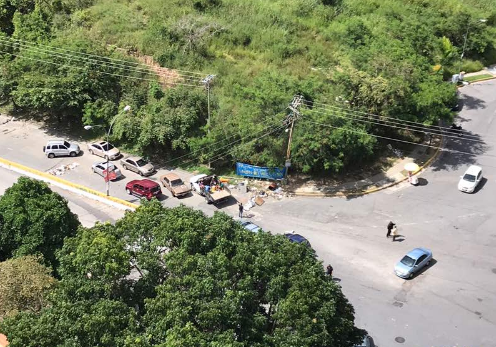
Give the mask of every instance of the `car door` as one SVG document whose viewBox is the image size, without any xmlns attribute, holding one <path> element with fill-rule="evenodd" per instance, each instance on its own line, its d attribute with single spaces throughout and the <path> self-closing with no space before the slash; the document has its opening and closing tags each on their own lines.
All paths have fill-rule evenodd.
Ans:
<svg viewBox="0 0 496 347">
<path fill-rule="evenodd" d="M 103 171 L 106 169 L 100 164 L 98 165 L 96 165 L 95 169 L 96 173 L 97 173 L 102 176 L 103 176 Z"/>
<path fill-rule="evenodd" d="M 68 147 L 67 147 L 64 145 L 59 145 L 59 155 L 61 156 L 65 156 L 69 154 Z"/>
<path fill-rule="evenodd" d="M 51 148 L 51 152 L 56 156 L 60 156 L 61 154 L 60 155 L 59 145 L 52 145 Z"/>
<path fill-rule="evenodd" d="M 427 256 L 428 255 L 424 254 L 418 258 L 415 265 L 414 270 L 416 272 L 420 270 L 425 264 L 425 259 L 426 261 Z"/>
<path fill-rule="evenodd" d="M 482 177 L 482 169 L 478 174 L 476 180 L 476 184 L 477 186 L 480 182 Z"/>
<path fill-rule="evenodd" d="M 135 185 L 134 185 L 133 189 L 133 193 L 138 196 L 141 197 L 144 195 L 144 187 L 138 184 L 137 184 Z"/>
<path fill-rule="evenodd" d="M 129 159 L 127 159 L 126 162 L 128 164 L 127 166 L 131 171 L 136 172 L 137 172 L 137 166 L 135 162 Z"/>
<path fill-rule="evenodd" d="M 102 149 L 99 145 L 93 144 L 94 153 L 99 156 L 102 157 L 103 157 L 103 154 Z"/>
<path fill-rule="evenodd" d="M 169 179 L 166 177 L 164 177 L 163 180 L 164 185 L 168 190 L 172 191 L 172 188 L 171 190 Z"/>
</svg>

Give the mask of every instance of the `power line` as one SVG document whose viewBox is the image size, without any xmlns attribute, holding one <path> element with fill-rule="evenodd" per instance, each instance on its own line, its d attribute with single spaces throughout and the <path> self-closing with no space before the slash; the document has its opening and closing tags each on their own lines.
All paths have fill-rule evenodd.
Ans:
<svg viewBox="0 0 496 347">
<path fill-rule="evenodd" d="M 0 53 L 2 53 L 21 58 L 40 62 L 54 65 L 64 67 L 80 69 L 80 70 L 84 70 L 86 68 L 73 65 L 63 64 L 57 63 L 50 61 L 28 57 L 0 50 Z M 106 72 L 99 70 L 96 72 L 103 74 L 126 78 L 134 79 L 138 80 L 158 82 L 156 79 L 152 79 L 140 77 L 136 77 L 132 76 Z M 199 87 L 196 85 L 187 84 L 175 82 L 164 82 L 164 84 L 173 86 L 178 85 L 193 87 Z"/>
<path fill-rule="evenodd" d="M 385 127 L 396 128 L 402 130 L 407 130 L 416 132 L 420 132 L 429 135 L 436 135 L 443 136 L 448 138 L 452 138 L 477 142 L 486 143 L 485 141 L 478 139 L 467 138 L 465 134 L 463 138 L 457 135 L 450 135 L 443 132 L 436 132 L 425 130 L 420 130 L 408 128 L 390 124 L 383 124 L 370 120 L 356 119 L 352 119 L 342 115 L 335 114 L 329 113 L 332 111 L 328 111 L 308 110 L 311 112 L 316 112 L 329 115 L 335 117 L 339 117 L 348 120 L 356 121 L 364 123 L 369 123 L 374 124 Z M 453 133 L 450 130 L 449 133 Z M 439 131 L 438 129 L 434 131 Z"/>
<path fill-rule="evenodd" d="M 388 137 L 379 135 L 371 134 L 364 132 L 358 131 L 351 129 L 346 129 L 342 127 L 338 127 L 327 124 L 324 124 L 308 120 L 306 120 L 307 122 L 326 127 L 329 127 L 346 131 L 375 137 L 388 140 L 421 146 L 426 147 L 438 149 L 442 151 L 471 155 L 474 155 L 475 153 L 466 152 L 462 151 L 438 147 L 430 145 L 425 144 L 421 144 L 410 141 L 393 138 Z M 495 157 L 494 155 L 484 154 L 480 154 L 480 156 Z"/>
<path fill-rule="evenodd" d="M 52 58 L 56 57 L 64 59 L 73 60 L 79 62 L 86 62 L 118 69 L 145 74 L 150 74 L 154 76 L 158 75 L 167 78 L 172 78 L 184 80 L 191 83 L 195 82 L 200 84 L 200 78 L 193 78 L 189 76 L 169 71 L 163 72 L 155 72 L 150 70 L 150 68 L 145 65 L 142 65 L 146 67 L 134 67 L 123 64 L 110 62 L 102 60 L 103 57 L 98 59 L 82 57 L 81 56 L 63 53 L 52 52 L 46 49 L 38 47 L 30 47 L 26 45 L 28 47 L 19 47 L 24 49 L 28 52 L 48 55 Z M 8 45 L 15 45 L 20 46 L 26 44 L 9 42 L 0 38 L 0 42 L 7 42 Z"/>
<path fill-rule="evenodd" d="M 106 57 L 93 54 L 90 54 L 62 48 L 52 46 L 44 45 L 52 51 L 63 51 L 81 55 L 103 59 L 109 60 L 110 61 L 121 62 L 129 65 L 133 65 L 138 66 L 143 64 L 136 62 L 131 62 L 121 59 Z M 173 69 L 169 69 L 180 72 L 186 75 L 198 75 L 198 79 L 204 74 L 197 72 L 193 72 L 185 70 Z M 21 42 L 27 44 L 34 45 L 32 42 L 18 39 L 7 38 L 14 42 Z M 161 69 L 165 69 L 162 66 Z"/>
</svg>

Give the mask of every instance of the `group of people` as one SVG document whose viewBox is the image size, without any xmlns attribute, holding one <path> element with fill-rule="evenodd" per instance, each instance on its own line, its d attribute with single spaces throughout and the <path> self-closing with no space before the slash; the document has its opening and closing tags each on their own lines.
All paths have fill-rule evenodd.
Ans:
<svg viewBox="0 0 496 347">
<path fill-rule="evenodd" d="M 393 237 L 393 241 L 392 239 L 393 243 L 399 235 L 398 234 L 396 224 L 391 221 L 390 221 L 387 226 L 387 233 L 386 237 L 388 238 L 391 236 Z"/>
<path fill-rule="evenodd" d="M 199 186 L 201 191 L 205 191 L 207 193 L 211 191 L 221 190 L 224 188 L 224 184 L 215 175 L 213 176 L 212 176 L 206 180 L 204 179 L 199 182 Z"/>
</svg>

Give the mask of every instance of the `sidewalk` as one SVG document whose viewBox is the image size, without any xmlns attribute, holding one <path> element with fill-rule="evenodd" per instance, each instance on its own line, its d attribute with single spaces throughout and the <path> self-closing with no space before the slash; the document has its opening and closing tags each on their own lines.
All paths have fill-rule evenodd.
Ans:
<svg viewBox="0 0 496 347">
<path fill-rule="evenodd" d="M 432 143 L 438 148 L 418 147 L 406 156 L 398 158 L 390 168 L 384 172 L 379 173 L 365 179 L 324 186 L 318 186 L 315 184 L 308 184 L 297 186 L 288 185 L 286 191 L 298 196 L 333 197 L 347 197 L 364 195 L 394 186 L 408 179 L 408 173 L 404 168 L 405 164 L 413 162 L 419 165 L 420 169 L 415 174 L 422 172 L 425 167 L 429 166 L 432 161 L 436 158 L 440 151 L 440 146 L 442 146 L 442 141 L 438 139 Z M 419 184 L 423 184 L 420 180 Z"/>
</svg>

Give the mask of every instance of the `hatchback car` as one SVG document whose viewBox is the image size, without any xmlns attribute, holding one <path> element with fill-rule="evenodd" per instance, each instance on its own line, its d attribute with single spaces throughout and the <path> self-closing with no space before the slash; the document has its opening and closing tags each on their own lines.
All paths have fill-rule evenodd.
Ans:
<svg viewBox="0 0 496 347">
<path fill-rule="evenodd" d="M 242 222 L 241 225 L 247 230 L 253 232 L 257 232 L 262 230 L 261 227 L 260 227 L 257 225 L 248 221 L 244 221 L 246 222 Z"/>
<path fill-rule="evenodd" d="M 463 192 L 469 193 L 473 193 L 478 185 L 482 179 L 482 168 L 475 165 L 471 165 L 466 171 L 464 175 L 460 176 L 460 180 L 458 184 L 458 189 Z"/>
<path fill-rule="evenodd" d="M 126 158 L 120 160 L 121 163 L 124 169 L 132 171 L 137 173 L 142 176 L 148 176 L 154 173 L 156 171 L 155 170 L 154 166 L 147 161 L 140 157 L 130 157 Z"/>
<path fill-rule="evenodd" d="M 411 278 L 419 271 L 424 267 L 429 265 L 432 258 L 432 252 L 425 248 L 415 248 L 404 256 L 395 266 L 394 270 L 396 275 L 402 278 Z"/>
<path fill-rule="evenodd" d="M 158 183 L 148 179 L 141 180 L 132 180 L 126 184 L 126 192 L 130 195 L 134 195 L 141 198 L 145 198 L 150 201 L 153 197 L 157 197 L 161 195 L 161 189 Z"/>
<path fill-rule="evenodd" d="M 191 192 L 191 188 L 185 185 L 184 183 L 178 175 L 174 173 L 169 173 L 159 178 L 163 186 L 169 190 L 174 197 L 178 197 L 187 195 Z"/>
<path fill-rule="evenodd" d="M 80 147 L 76 144 L 72 144 L 67 141 L 63 140 L 51 140 L 47 142 L 46 146 L 43 146 L 43 151 L 48 158 L 53 158 L 57 156 L 69 156 L 73 157 L 77 156 L 80 152 Z"/>
<path fill-rule="evenodd" d="M 93 172 L 98 174 L 103 177 L 105 176 L 105 171 L 108 169 L 115 174 L 115 177 L 110 179 L 113 180 L 118 179 L 122 177 L 122 174 L 120 170 L 112 163 L 108 163 L 108 165 L 107 166 L 107 162 L 99 162 L 101 163 L 96 163 L 92 165 L 92 170 Z"/>
<path fill-rule="evenodd" d="M 113 160 L 117 159 L 120 155 L 120 151 L 115 147 L 111 144 L 105 141 L 99 141 L 101 142 L 96 142 L 88 145 L 88 150 L 90 154 L 96 155 L 104 158 L 107 159 L 107 155 L 109 160 Z"/>
</svg>

